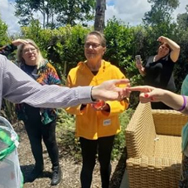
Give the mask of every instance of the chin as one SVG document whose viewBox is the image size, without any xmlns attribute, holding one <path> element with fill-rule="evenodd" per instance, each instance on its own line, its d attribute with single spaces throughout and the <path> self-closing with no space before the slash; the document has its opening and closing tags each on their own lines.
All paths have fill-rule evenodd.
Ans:
<svg viewBox="0 0 188 188">
<path fill-rule="evenodd" d="M 165 54 L 164 53 L 163 57 L 167 56 L 168 54 L 169 53 Z"/>
<path fill-rule="evenodd" d="M 87 55 L 87 59 L 95 59 L 96 55 Z"/>
<path fill-rule="evenodd" d="M 31 58 L 28 60 L 32 61 L 36 61 L 36 58 Z"/>
</svg>

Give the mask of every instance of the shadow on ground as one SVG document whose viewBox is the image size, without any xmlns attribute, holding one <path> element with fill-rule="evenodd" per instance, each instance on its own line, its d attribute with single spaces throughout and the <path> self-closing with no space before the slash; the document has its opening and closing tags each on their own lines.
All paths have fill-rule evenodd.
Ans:
<svg viewBox="0 0 188 188">
<path fill-rule="evenodd" d="M 27 183 L 28 182 L 28 178 L 30 174 L 34 168 L 34 165 L 23 165 L 22 164 L 21 169 L 24 179 L 24 183 Z M 43 171 L 43 173 L 37 178 L 51 178 L 52 173 L 48 171 Z"/>
</svg>

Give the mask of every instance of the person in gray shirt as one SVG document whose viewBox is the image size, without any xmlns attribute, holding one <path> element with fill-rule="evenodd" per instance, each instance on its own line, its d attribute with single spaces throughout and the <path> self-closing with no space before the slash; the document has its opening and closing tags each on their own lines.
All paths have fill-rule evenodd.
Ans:
<svg viewBox="0 0 188 188">
<path fill-rule="evenodd" d="M 129 97 L 130 91 L 125 88 L 118 87 L 119 84 L 125 84 L 129 83 L 129 79 L 123 79 L 106 81 L 101 84 L 97 86 L 87 86 L 70 88 L 54 85 L 41 85 L 34 80 L 25 73 L 18 67 L 4 56 L 0 54 L 0 110 L 1 108 L 3 98 L 8 100 L 14 103 L 26 103 L 32 106 L 38 107 L 49 108 L 58 108 L 78 105 L 79 104 L 84 104 L 91 103 L 97 100 L 122 100 L 126 97 Z"/>
<path fill-rule="evenodd" d="M 16 65 L 12 62 L 8 60 L 4 55 L 0 55 L 0 110 L 1 108 L 3 98 L 11 102 L 16 103 L 26 103 L 31 106 L 43 108 L 58 108 L 78 105 L 79 104 L 83 104 L 92 103 L 98 100 L 122 100 L 126 97 L 128 97 L 130 92 L 125 88 L 119 88 L 118 85 L 121 84 L 125 84 L 130 83 L 128 79 L 113 80 L 104 82 L 100 85 L 96 86 L 91 86 L 77 87 L 71 88 L 55 85 L 41 85 L 23 71 Z"/>
</svg>

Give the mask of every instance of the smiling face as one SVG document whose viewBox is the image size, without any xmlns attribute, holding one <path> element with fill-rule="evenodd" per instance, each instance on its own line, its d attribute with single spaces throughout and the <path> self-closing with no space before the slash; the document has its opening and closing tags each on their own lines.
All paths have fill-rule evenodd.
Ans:
<svg viewBox="0 0 188 188">
<path fill-rule="evenodd" d="M 31 44 L 27 44 L 23 46 L 22 53 L 22 57 L 27 65 L 33 66 L 37 65 L 38 55 L 38 49 L 34 46 Z"/>
<path fill-rule="evenodd" d="M 161 44 L 158 50 L 158 54 L 162 57 L 166 56 L 170 51 L 170 50 L 169 46 L 165 43 L 163 44 Z"/>
<path fill-rule="evenodd" d="M 102 59 L 103 56 L 105 52 L 106 48 L 105 46 L 102 46 L 102 42 L 99 36 L 92 34 L 90 35 L 88 35 L 85 41 L 84 50 L 85 56 L 88 62 L 89 61 L 96 61 L 96 62 Z"/>
</svg>

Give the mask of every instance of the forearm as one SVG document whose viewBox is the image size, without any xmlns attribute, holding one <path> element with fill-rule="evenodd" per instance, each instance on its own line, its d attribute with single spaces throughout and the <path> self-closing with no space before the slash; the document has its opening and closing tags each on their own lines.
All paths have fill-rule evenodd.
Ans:
<svg viewBox="0 0 188 188">
<path fill-rule="evenodd" d="M 89 86 L 82 88 L 83 87 L 72 88 L 62 87 L 54 85 L 46 85 L 42 86 L 31 78 L 19 68 L 15 65 L 9 61 L 3 61 L 3 58 L 1 63 L 1 65 L 4 64 L 5 70 L 8 70 L 4 73 L 3 82 L 3 97 L 14 103 L 26 103 L 32 106 L 38 107 L 51 108 L 59 108 L 63 107 L 74 106 L 82 103 L 84 104 L 92 102 L 91 97 L 91 86 Z"/>
<path fill-rule="evenodd" d="M 180 47 L 177 43 L 170 39 L 166 37 L 165 36 L 165 40 L 168 45 L 169 45 L 172 50 L 180 50 Z"/>
<path fill-rule="evenodd" d="M 178 60 L 180 52 L 180 47 L 177 43 L 166 37 L 165 37 L 164 41 L 170 46 L 171 50 L 170 56 L 173 62 L 176 62 Z"/>
<path fill-rule="evenodd" d="M 181 109 L 184 105 L 184 99 L 182 95 L 176 94 L 172 92 L 165 90 L 164 93 L 161 98 L 161 102 L 165 103 L 165 104 L 174 109 L 177 110 Z M 188 105 L 186 104 L 188 101 L 188 97 L 186 96 L 185 97 L 186 99 L 185 103 L 186 101 L 185 106 L 185 110 L 184 108 L 181 112 L 185 114 L 188 114 Z"/>
<path fill-rule="evenodd" d="M 90 86 L 86 87 L 79 87 L 71 88 L 52 85 L 49 87 L 48 85 L 44 85 L 43 87 L 42 85 L 42 89 L 40 88 L 32 93 L 21 101 L 20 100 L 21 104 L 23 102 L 31 105 L 36 107 L 53 108 L 61 108 L 61 107 L 65 108 L 69 106 L 76 106 L 82 103 L 91 103 L 91 97 L 90 92 L 91 88 Z"/>
<path fill-rule="evenodd" d="M 35 107 L 52 108 L 61 108 L 61 107 L 65 108 L 69 106 L 75 106 L 82 103 L 91 103 L 91 97 L 90 93 L 91 87 L 87 87 L 81 88 L 82 87 L 70 88 L 53 85 L 43 85 L 45 86 L 37 85 L 33 82 L 35 81 L 29 81 L 31 82 L 24 83 L 22 82 L 23 85 L 19 87 L 15 88 L 10 88 L 10 92 L 11 90 L 13 91 L 9 94 L 5 93 L 3 98 L 5 98 L 12 102 L 17 103 L 26 103 L 30 105 Z"/>
</svg>

